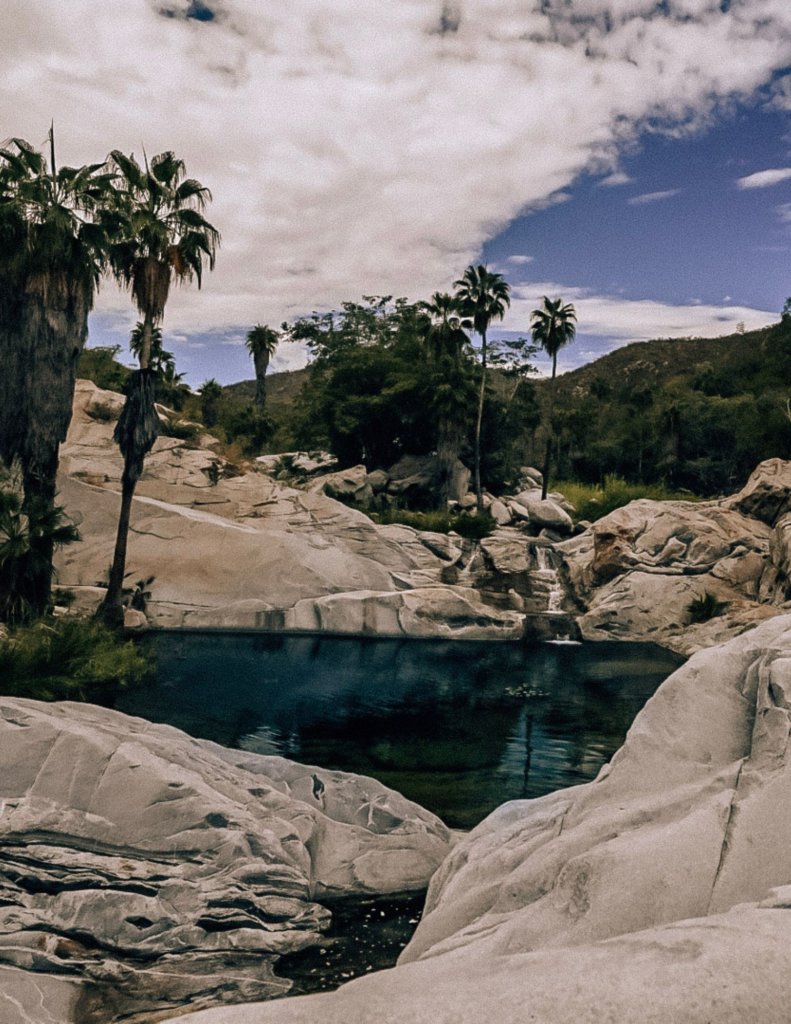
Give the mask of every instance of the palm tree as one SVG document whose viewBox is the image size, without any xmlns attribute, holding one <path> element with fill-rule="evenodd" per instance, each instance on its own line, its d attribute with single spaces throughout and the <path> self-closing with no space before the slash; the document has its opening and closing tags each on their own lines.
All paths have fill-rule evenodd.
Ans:
<svg viewBox="0 0 791 1024">
<path fill-rule="evenodd" d="M 540 345 L 552 360 L 550 404 L 545 455 L 543 470 L 542 499 L 547 497 L 556 392 L 556 375 L 557 357 L 559 350 L 574 339 L 576 331 L 576 313 L 573 304 L 563 304 L 563 300 L 559 298 L 553 301 L 544 295 L 542 308 L 534 310 L 531 314 L 531 331 L 534 342 Z"/>
<path fill-rule="evenodd" d="M 253 359 L 256 377 L 256 389 L 255 404 L 259 415 L 263 414 L 266 400 L 266 384 L 265 377 L 270 360 L 276 349 L 280 339 L 278 332 L 266 325 L 256 324 L 246 335 L 246 346 Z"/>
<path fill-rule="evenodd" d="M 481 371 L 475 432 L 474 483 L 478 512 L 483 512 L 483 500 L 480 469 L 480 441 L 487 372 L 487 332 L 493 319 L 503 319 L 510 302 L 510 287 L 501 275 L 490 271 L 484 265 L 469 265 L 460 280 L 455 281 L 456 297 L 465 315 L 471 318 L 473 328 L 481 338 Z"/>
<path fill-rule="evenodd" d="M 222 387 L 214 378 L 210 378 L 203 383 L 199 389 L 199 393 L 201 400 L 201 413 L 204 425 L 209 428 L 216 425 L 218 417 L 218 403 L 222 396 Z"/>
<path fill-rule="evenodd" d="M 454 472 L 466 434 L 465 415 L 469 407 L 470 389 L 472 383 L 471 370 L 471 347 L 469 337 L 464 328 L 472 325 L 462 317 L 458 301 L 450 294 L 435 292 L 430 301 L 420 304 L 429 320 L 424 340 L 432 371 L 430 375 L 430 403 L 437 418 L 437 457 L 439 465 L 439 486 L 437 498 L 438 507 L 445 510 L 451 496 Z"/>
<path fill-rule="evenodd" d="M 220 240 L 219 232 L 203 217 L 203 210 L 212 197 L 208 189 L 195 179 L 187 178 L 184 163 L 171 152 L 162 153 L 141 165 L 133 157 L 114 150 L 109 158 L 118 176 L 117 211 L 124 228 L 109 254 L 115 276 L 128 287 L 143 318 L 139 352 L 139 367 L 128 381 L 126 402 L 113 435 L 124 457 L 121 506 L 115 550 L 106 595 L 100 612 L 109 622 L 123 621 L 122 593 L 131 505 L 136 484 L 142 473 L 144 460 L 159 434 L 159 423 L 154 406 L 155 373 L 151 365 L 155 342 L 155 330 L 162 321 L 172 281 L 183 284 L 195 279 L 200 286 L 205 261 L 212 270 Z"/>
<path fill-rule="evenodd" d="M 107 258 L 106 231 L 101 219 L 113 183 L 103 164 L 58 168 L 55 161 L 54 132 L 50 130 L 50 166 L 43 155 L 23 139 L 13 138 L 0 148 L 0 427 L 0 457 L 8 466 L 18 459 L 22 471 L 23 511 L 49 520 L 54 515 L 58 451 L 70 423 L 77 362 L 87 336 L 87 321 Z M 31 579 L 26 582 L 31 614 L 42 615 L 49 606 L 55 538 L 45 529 L 32 538 Z"/>
</svg>

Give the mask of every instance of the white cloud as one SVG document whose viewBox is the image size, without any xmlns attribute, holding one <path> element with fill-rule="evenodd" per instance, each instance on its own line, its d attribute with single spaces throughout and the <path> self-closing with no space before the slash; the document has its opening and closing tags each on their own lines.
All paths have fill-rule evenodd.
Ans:
<svg viewBox="0 0 791 1024">
<path fill-rule="evenodd" d="M 677 188 L 673 189 L 665 190 L 641 194 L 630 198 L 626 201 L 631 205 L 643 205 L 671 198 L 679 194 L 681 190 Z"/>
<path fill-rule="evenodd" d="M 791 178 L 791 168 L 775 168 L 754 173 L 737 179 L 736 184 L 741 189 L 753 189 L 770 187 L 787 180 Z"/>
<path fill-rule="evenodd" d="M 578 336 L 601 339 L 588 349 L 571 346 L 564 351 L 558 365 L 565 371 L 630 342 L 645 341 L 658 338 L 693 337 L 716 337 L 735 332 L 739 323 L 744 323 L 747 330 L 757 329 L 778 320 L 777 312 L 735 305 L 718 306 L 693 302 L 681 306 L 648 299 L 627 299 L 555 282 L 539 282 L 517 286 L 513 289 L 511 306 L 502 325 L 504 330 L 528 335 L 531 310 L 541 307 L 543 296 L 573 303 L 576 311 Z"/>
<path fill-rule="evenodd" d="M 217 16 L 210 22 L 161 17 L 162 0 L 100 4 L 93 0 L 4 0 L 3 59 L 0 69 L 0 136 L 21 135 L 40 145 L 54 116 L 60 159 L 74 163 L 102 158 L 111 147 L 153 153 L 172 148 L 216 196 L 210 215 L 225 239 L 215 271 L 202 289 L 176 289 L 169 303 L 164 327 L 189 334 L 281 320 L 367 292 L 421 297 L 450 285 L 467 263 L 478 257 L 482 243 L 522 212 L 559 200 L 581 171 L 614 168 L 620 151 L 647 122 L 653 127 L 706 124 L 722 98 L 750 95 L 791 60 L 791 7 L 786 0 L 734 0 L 723 14 L 718 0 L 672 0 L 668 17 L 657 13 L 655 0 L 585 0 L 585 20 L 565 6 L 550 4 L 545 12 L 521 0 L 391 0 L 386 4 L 344 0 L 258 4 L 245 0 L 202 0 Z M 124 322 L 135 319 L 126 299 L 105 288 L 98 309 Z M 174 12 L 186 11 L 187 0 L 167 0 Z"/>
<path fill-rule="evenodd" d="M 610 174 L 598 182 L 599 187 L 615 187 L 632 183 L 634 179 L 624 172 L 621 171 L 617 171 Z"/>
<path fill-rule="evenodd" d="M 535 257 L 529 255 L 519 254 L 508 256 L 507 262 L 516 265 L 524 265 L 534 261 Z"/>
<path fill-rule="evenodd" d="M 785 203 L 779 205 L 775 208 L 780 220 L 784 223 L 791 223 L 791 203 Z"/>
</svg>

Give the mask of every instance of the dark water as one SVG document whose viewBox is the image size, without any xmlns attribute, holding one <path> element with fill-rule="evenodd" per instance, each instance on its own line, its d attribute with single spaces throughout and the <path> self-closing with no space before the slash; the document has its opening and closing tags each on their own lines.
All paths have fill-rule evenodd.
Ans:
<svg viewBox="0 0 791 1024">
<path fill-rule="evenodd" d="M 373 776 L 438 814 L 452 827 L 470 828 L 504 800 L 538 795 L 593 778 L 621 743 L 636 714 L 664 678 L 682 662 L 678 657 L 656 646 L 608 642 L 581 645 L 379 640 L 183 632 L 155 634 L 144 640 L 157 652 L 158 682 L 120 696 L 117 709 L 176 726 L 197 737 L 208 738 L 225 745 Z"/>
</svg>

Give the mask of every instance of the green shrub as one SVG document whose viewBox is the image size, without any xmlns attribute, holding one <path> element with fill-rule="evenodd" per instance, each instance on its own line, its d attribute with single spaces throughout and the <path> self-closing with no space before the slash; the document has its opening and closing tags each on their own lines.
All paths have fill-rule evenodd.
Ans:
<svg viewBox="0 0 791 1024">
<path fill-rule="evenodd" d="M 728 602 L 724 602 L 718 599 L 715 595 L 706 590 L 703 595 L 694 599 L 688 604 L 687 609 L 690 623 L 702 623 L 720 615 L 728 608 Z"/>
<path fill-rule="evenodd" d="M 496 527 L 496 523 L 488 513 L 473 516 L 465 513 L 454 513 L 439 511 L 414 511 L 396 508 L 391 508 L 371 515 L 371 519 L 383 525 L 394 524 L 406 525 L 418 530 L 445 534 L 455 532 L 468 539 L 480 539 L 490 535 Z"/>
<path fill-rule="evenodd" d="M 192 443 L 197 442 L 202 432 L 202 428 L 200 424 L 188 420 L 178 419 L 174 420 L 169 418 L 161 423 L 161 433 L 165 436 L 170 437 Z"/>
<path fill-rule="evenodd" d="M 90 419 L 100 422 L 114 422 L 119 418 L 120 410 L 108 402 L 94 402 L 86 408 L 86 413 Z"/>
<path fill-rule="evenodd" d="M 593 522 L 632 501 L 644 498 L 655 500 L 677 500 L 698 501 L 698 497 L 687 491 L 675 491 L 662 484 L 632 484 L 615 475 L 606 475 L 603 485 L 599 486 L 568 481 L 553 482 L 552 489 L 563 494 L 576 510 L 571 516 L 577 523 L 584 520 Z"/>
<path fill-rule="evenodd" d="M 95 620 L 74 617 L 40 620 L 32 625 L 12 629 L 7 638 L 0 640 L 0 694 L 46 700 L 72 700 L 108 703 L 117 689 L 142 682 L 152 670 L 151 664 L 131 641 L 125 641 L 107 627 Z"/>
</svg>

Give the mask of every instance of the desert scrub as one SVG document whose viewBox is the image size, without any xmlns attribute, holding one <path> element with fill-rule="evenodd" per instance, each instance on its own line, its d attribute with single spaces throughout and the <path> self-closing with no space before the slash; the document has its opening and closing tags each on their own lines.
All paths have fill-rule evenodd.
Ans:
<svg viewBox="0 0 791 1024">
<path fill-rule="evenodd" d="M 374 521 L 383 525 L 392 524 L 406 525 L 421 531 L 444 533 L 457 532 L 460 536 L 470 539 L 480 539 L 490 535 L 496 527 L 496 523 L 487 512 L 475 516 L 463 513 L 454 513 L 439 511 L 414 511 L 403 509 L 387 509 L 378 513 L 371 513 L 371 517 Z"/>
<path fill-rule="evenodd" d="M 141 653 L 132 641 L 124 640 L 116 633 L 96 620 L 73 617 L 46 619 L 10 630 L 7 637 L 0 638 L 0 694 L 46 700 L 72 700 L 108 704 L 118 689 L 142 682 L 154 668 L 148 658 Z"/>
<path fill-rule="evenodd" d="M 632 484 L 615 475 L 606 475 L 603 485 L 593 485 L 569 481 L 553 482 L 553 490 L 562 493 L 575 509 L 572 515 L 575 522 L 586 521 L 595 521 L 632 501 L 644 498 L 663 501 L 672 500 L 699 501 L 699 497 L 688 491 L 675 491 L 662 484 Z"/>
<path fill-rule="evenodd" d="M 715 595 L 706 590 L 703 595 L 692 600 L 687 607 L 687 611 L 690 623 L 701 623 L 706 622 L 724 613 L 728 607 L 728 602 L 721 601 Z"/>
</svg>

